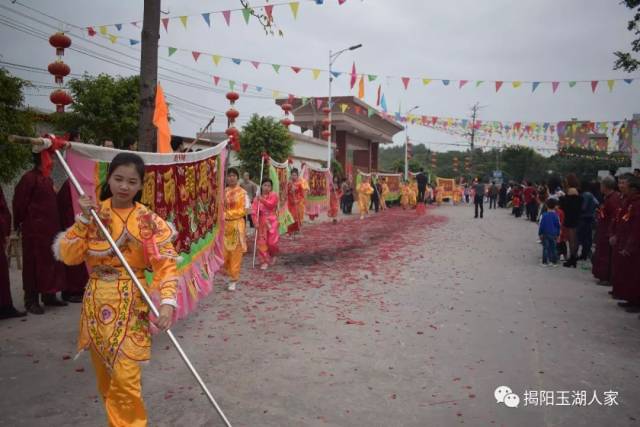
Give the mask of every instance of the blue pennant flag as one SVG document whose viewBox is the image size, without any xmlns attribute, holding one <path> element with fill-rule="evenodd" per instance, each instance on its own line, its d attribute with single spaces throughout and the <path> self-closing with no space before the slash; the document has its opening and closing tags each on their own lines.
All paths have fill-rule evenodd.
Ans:
<svg viewBox="0 0 640 427">
<path fill-rule="evenodd" d="M 448 86 L 450 82 L 450 80 L 442 80 L 442 83 L 446 86 Z"/>
<path fill-rule="evenodd" d="M 119 31 L 121 31 L 122 27 L 122 24 L 115 24 L 116 29 Z"/>
<path fill-rule="evenodd" d="M 209 27 L 211 27 L 210 20 L 210 13 L 202 13 L 202 16 L 204 20 L 208 26 Z"/>
<path fill-rule="evenodd" d="M 256 90 L 259 92 L 261 92 L 263 88 L 260 86 L 256 86 Z"/>
<path fill-rule="evenodd" d="M 624 80 L 627 84 L 631 84 L 633 81 L 633 79 L 624 79 Z"/>
<path fill-rule="evenodd" d="M 236 64 L 236 65 L 240 65 L 242 61 L 241 60 L 241 59 L 236 58 L 232 58 L 232 62 Z"/>
<path fill-rule="evenodd" d="M 539 86 L 540 82 L 533 82 L 532 85 L 532 92 L 534 92 L 537 88 Z"/>
<path fill-rule="evenodd" d="M 336 78 L 338 78 L 341 74 L 341 72 L 337 72 L 333 71 L 330 73 Z"/>
<path fill-rule="evenodd" d="M 129 39 L 130 45 L 132 46 L 140 43 L 140 41 L 138 40 L 133 39 Z"/>
<path fill-rule="evenodd" d="M 381 102 L 380 103 L 382 109 L 386 114 L 387 110 L 387 107 L 385 95 L 383 94 L 381 98 Z"/>
</svg>

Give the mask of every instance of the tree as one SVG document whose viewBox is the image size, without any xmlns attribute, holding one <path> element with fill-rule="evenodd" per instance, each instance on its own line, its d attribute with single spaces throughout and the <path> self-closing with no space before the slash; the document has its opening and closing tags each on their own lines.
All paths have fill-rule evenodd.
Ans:
<svg viewBox="0 0 640 427">
<path fill-rule="evenodd" d="M 630 9 L 637 9 L 632 20 L 628 21 L 627 29 L 632 32 L 636 38 L 632 41 L 632 52 L 640 52 L 640 0 L 622 0 L 622 4 L 626 5 Z M 622 69 L 628 72 L 632 72 L 636 70 L 640 67 L 640 60 L 633 57 L 631 53 L 626 52 L 616 51 L 614 54 L 617 58 L 614 69 Z"/>
<path fill-rule="evenodd" d="M 136 138 L 139 116 L 138 88 L 139 82 L 139 76 L 121 77 L 113 77 L 102 73 L 96 77 L 85 74 L 82 79 L 71 79 L 68 84 L 74 100 L 70 111 L 57 116 L 58 127 L 65 131 L 74 130 L 79 131 L 83 142 L 90 142 L 98 144 L 107 139 L 113 140 L 116 147 L 121 148 L 125 137 Z"/>
<path fill-rule="evenodd" d="M 240 151 L 238 155 L 241 165 L 242 170 L 248 172 L 254 177 L 259 176 L 262 153 L 266 153 L 278 162 L 285 162 L 292 153 L 293 143 L 293 139 L 286 128 L 272 117 L 262 117 L 254 114 L 240 132 Z"/>
<path fill-rule="evenodd" d="M 28 83 L 12 75 L 4 69 L 0 69 L 0 181 L 6 183 L 11 182 L 16 176 L 28 166 L 32 157 L 30 147 L 8 142 L 6 137 L 11 134 L 16 134 L 29 136 L 33 135 L 33 113 L 24 109 L 24 99 L 22 90 Z"/>
<path fill-rule="evenodd" d="M 502 156 L 503 170 L 507 178 L 519 182 L 525 179 L 535 181 L 545 180 L 548 168 L 548 165 L 545 165 L 546 159 L 531 148 L 523 146 L 508 146 L 502 152 Z"/>
</svg>

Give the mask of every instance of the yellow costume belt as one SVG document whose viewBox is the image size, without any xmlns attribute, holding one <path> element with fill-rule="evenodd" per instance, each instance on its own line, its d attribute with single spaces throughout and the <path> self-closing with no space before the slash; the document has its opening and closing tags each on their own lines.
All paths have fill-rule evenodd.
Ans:
<svg viewBox="0 0 640 427">
<path fill-rule="evenodd" d="M 90 274 L 90 278 L 109 282 L 113 282 L 124 279 L 129 279 L 130 277 L 124 267 L 116 267 L 104 265 L 96 265 L 92 270 Z M 139 279 L 145 279 L 144 269 L 136 268 L 131 267 L 134 273 Z"/>
</svg>

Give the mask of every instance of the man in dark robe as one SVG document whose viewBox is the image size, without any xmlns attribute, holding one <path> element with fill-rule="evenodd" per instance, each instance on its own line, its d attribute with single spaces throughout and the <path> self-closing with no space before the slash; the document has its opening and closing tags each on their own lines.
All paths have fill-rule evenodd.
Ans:
<svg viewBox="0 0 640 427">
<path fill-rule="evenodd" d="M 62 299 L 68 302 L 77 303 L 82 302 L 84 291 L 89 278 L 86 266 L 84 263 L 74 266 L 64 265 L 66 283 L 62 295 Z M 65 230 L 73 225 L 75 221 L 75 217 L 73 209 L 71 193 L 71 185 L 69 180 L 66 180 L 61 187 L 57 194 L 57 201 L 61 225 L 63 230 Z"/>
<path fill-rule="evenodd" d="M 0 189 L 0 249 L 2 252 L 0 255 L 0 319 L 5 319 L 15 317 L 22 317 L 27 314 L 14 308 L 10 291 L 10 282 L 8 261 L 6 255 L 6 248 L 11 229 L 11 215 L 8 207 L 1 186 Z"/>
<path fill-rule="evenodd" d="M 16 187 L 13 201 L 14 227 L 22 235 L 23 269 L 22 274 L 25 304 L 26 310 L 33 314 L 43 314 L 44 311 L 39 302 L 39 297 L 42 293 L 42 302 L 47 306 L 63 306 L 68 304 L 57 298 L 56 293 L 64 288 L 64 265 L 53 258 L 52 245 L 57 234 L 61 231 L 61 227 L 53 182 L 41 166 L 40 154 L 34 154 L 34 168 L 23 175 Z"/>
<path fill-rule="evenodd" d="M 640 277 L 637 273 L 637 267 L 640 263 L 640 179 L 628 173 L 620 182 L 620 189 L 625 195 L 625 199 L 617 217 L 615 225 L 615 233 L 611 240 L 613 257 L 612 282 L 613 287 L 612 294 L 615 298 L 625 300 L 625 302 L 617 303 L 629 312 L 636 313 L 640 312 Z"/>
<path fill-rule="evenodd" d="M 418 189 L 418 193 L 417 198 L 418 203 L 424 203 L 425 199 L 425 193 L 428 182 L 428 178 L 424 172 L 424 168 L 420 168 L 419 173 L 415 176 L 416 180 Z"/>
<path fill-rule="evenodd" d="M 616 184 L 615 180 L 611 175 L 603 178 L 601 185 L 601 191 L 604 197 L 603 202 L 597 212 L 596 248 L 592 261 L 592 274 L 599 280 L 599 284 L 604 285 L 610 285 L 611 271 L 611 247 L 609 241 L 611 234 L 612 223 L 615 219 L 621 204 L 621 195 L 616 190 Z"/>
</svg>

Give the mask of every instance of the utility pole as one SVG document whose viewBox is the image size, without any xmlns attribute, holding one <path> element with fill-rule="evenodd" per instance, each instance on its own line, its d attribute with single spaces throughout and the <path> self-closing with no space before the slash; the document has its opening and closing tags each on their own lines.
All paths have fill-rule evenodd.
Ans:
<svg viewBox="0 0 640 427">
<path fill-rule="evenodd" d="M 471 118 L 472 118 L 471 131 L 469 135 L 470 137 L 471 162 L 471 166 L 470 171 L 473 178 L 474 175 L 474 167 L 475 163 L 474 159 L 475 145 L 476 123 L 477 118 L 479 110 L 484 107 L 482 105 L 481 107 L 477 101 L 471 108 L 472 115 Z"/>
<path fill-rule="evenodd" d="M 161 0 L 144 0 L 143 26 L 141 36 L 140 84 L 139 98 L 140 110 L 139 115 L 138 138 L 138 146 L 140 151 L 156 152 L 156 129 L 153 123 L 153 119 L 155 107 L 155 95 L 157 83 L 158 55 L 158 47 L 160 26 L 161 6 Z"/>
</svg>

